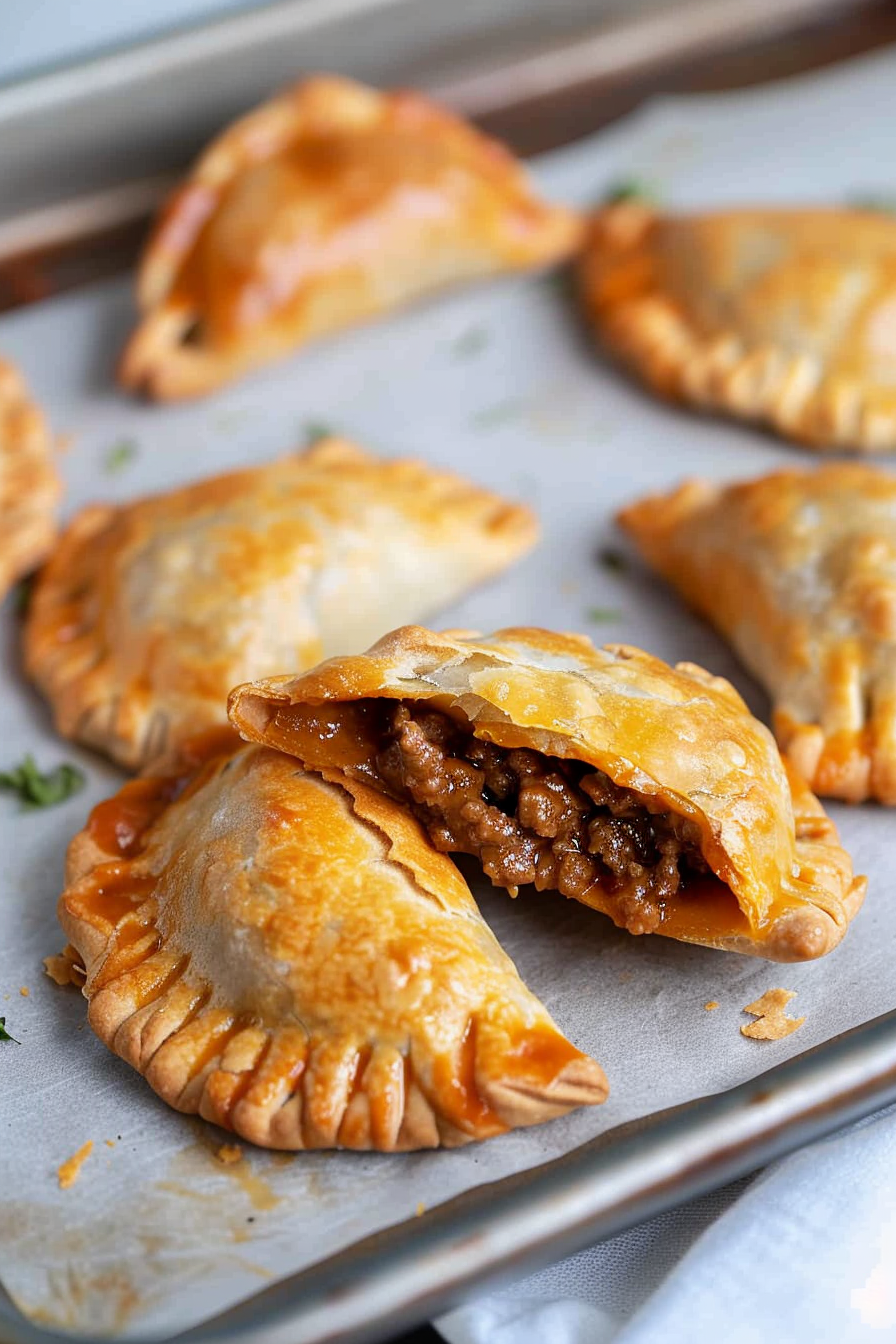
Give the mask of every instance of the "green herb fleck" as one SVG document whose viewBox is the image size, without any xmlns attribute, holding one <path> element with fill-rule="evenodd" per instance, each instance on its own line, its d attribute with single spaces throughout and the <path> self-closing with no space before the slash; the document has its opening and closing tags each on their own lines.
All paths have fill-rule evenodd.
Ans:
<svg viewBox="0 0 896 1344">
<path fill-rule="evenodd" d="M 82 771 L 70 763 L 63 763 L 48 772 L 40 772 L 31 754 L 27 754 L 21 763 L 8 772 L 0 772 L 0 788 L 17 793 L 26 808 L 51 806 L 63 802 L 82 789 L 86 781 Z"/>
<path fill-rule="evenodd" d="M 465 359 L 474 357 L 483 351 L 488 345 L 490 338 L 487 328 L 481 325 L 472 327 L 455 339 L 452 344 L 451 351 L 455 358 Z"/>
<path fill-rule="evenodd" d="M 248 407 L 238 407 L 218 415 L 213 422 L 213 428 L 223 433 L 228 433 L 237 431 L 243 426 L 251 421 L 253 417 L 253 410 Z"/>
<path fill-rule="evenodd" d="M 0 1042 L 12 1042 L 18 1044 L 22 1043 L 9 1034 L 6 1029 L 6 1017 L 0 1017 Z"/>
<path fill-rule="evenodd" d="M 896 194 L 878 193 L 868 193 L 866 194 L 859 194 L 850 198 L 848 203 L 853 209 L 890 214 L 896 214 Z"/>
<path fill-rule="evenodd" d="M 638 202 L 648 205 L 654 205 L 658 203 L 658 195 L 649 185 L 638 179 L 624 179 L 610 185 L 605 192 L 602 199 L 604 205 L 618 204 L 631 201 Z"/>
<path fill-rule="evenodd" d="M 523 408 L 523 403 L 519 400 L 508 400 L 483 409 L 474 415 L 472 423 L 475 428 L 488 429 L 499 426 L 510 420 L 518 418 Z"/>
<path fill-rule="evenodd" d="M 323 440 L 335 436 L 334 430 L 328 425 L 322 422 L 313 422 L 307 422 L 304 428 L 305 444 L 308 449 Z"/>
<path fill-rule="evenodd" d="M 592 606 L 586 609 L 586 618 L 593 623 L 606 623 L 620 620 L 623 614 L 617 609 Z"/>
<path fill-rule="evenodd" d="M 571 289 L 569 268 L 561 267 L 560 268 L 550 269 L 535 278 L 535 283 L 539 284 L 545 289 L 560 295 L 568 295 Z"/>
<path fill-rule="evenodd" d="M 602 547 L 598 552 L 597 557 L 599 564 L 608 571 L 619 574 L 627 572 L 629 566 L 627 558 L 623 553 L 613 547 Z"/>
<path fill-rule="evenodd" d="M 34 585 L 34 576 L 28 576 L 20 581 L 16 588 L 14 597 L 15 611 L 18 616 L 23 617 L 27 614 L 29 608 Z"/>
<path fill-rule="evenodd" d="M 114 474 L 122 470 L 137 458 L 138 446 L 135 440 L 123 439 L 114 444 L 106 451 L 103 461 L 103 468 L 106 474 Z"/>
</svg>

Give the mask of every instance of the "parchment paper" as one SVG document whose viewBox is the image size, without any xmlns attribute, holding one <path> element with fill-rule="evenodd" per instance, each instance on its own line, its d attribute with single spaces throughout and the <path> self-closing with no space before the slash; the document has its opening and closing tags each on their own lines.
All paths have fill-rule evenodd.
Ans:
<svg viewBox="0 0 896 1344">
<path fill-rule="evenodd" d="M 525 977 L 575 1042 L 603 1062 L 614 1090 L 606 1106 L 466 1150 L 389 1158 L 325 1153 L 283 1158 L 252 1151 L 227 1168 L 213 1154 L 227 1136 L 169 1110 L 85 1028 L 85 1001 L 45 979 L 40 960 L 62 944 L 54 913 L 66 843 L 94 803 L 118 786 L 116 770 L 55 737 L 45 708 L 19 675 L 17 620 L 9 600 L 2 614 L 1 769 L 33 751 L 42 767 L 74 759 L 88 772 L 88 789 L 62 806 L 25 814 L 9 796 L 0 796 L 0 1013 L 22 1045 L 0 1044 L 0 1276 L 14 1303 L 35 1320 L 96 1335 L 109 1331 L 131 1338 L 180 1330 L 283 1276 L 474 1185 L 545 1161 L 632 1117 L 722 1089 L 894 1006 L 896 836 L 893 814 L 873 807 L 831 809 L 871 886 L 866 906 L 841 948 L 821 963 L 787 968 L 616 931 L 607 920 L 552 894 L 508 897 L 477 886 L 485 913 Z M 113 387 L 113 361 L 132 320 L 130 284 L 121 280 L 30 308 L 0 321 L 0 349 L 22 366 L 60 431 L 74 436 L 64 460 L 68 512 L 94 498 L 124 499 L 220 469 L 274 457 L 301 441 L 306 423 L 323 421 L 388 454 L 419 454 L 535 503 L 544 521 L 545 541 L 529 561 L 443 616 L 443 623 L 490 629 L 507 623 L 544 623 L 643 645 L 670 660 L 691 658 L 733 679 L 761 715 L 767 703 L 716 636 L 635 563 L 624 575 L 606 571 L 593 557 L 614 538 L 610 515 L 621 502 L 695 472 L 730 480 L 809 458 L 760 433 L 662 407 L 595 357 L 561 283 L 529 278 L 468 290 L 316 347 L 210 400 L 173 410 L 135 404 Z M 645 179 L 675 207 L 770 201 L 832 201 L 896 188 L 892 149 L 896 110 L 896 52 L 805 81 L 751 93 L 663 101 L 604 135 L 541 161 L 536 171 L 546 191 L 575 202 L 594 200 L 619 176 Z M 743 1005 L 778 985 L 799 991 L 791 1010 L 808 1017 L 802 1029 L 778 1044 L 743 1039 Z M 89 1138 L 95 1145 L 76 1186 L 59 1191 L 55 1172 Z M 108 450 L 125 441 L 137 444 L 137 456 L 113 474 L 105 466 Z M 597 622 L 593 607 L 617 613 Z"/>
</svg>

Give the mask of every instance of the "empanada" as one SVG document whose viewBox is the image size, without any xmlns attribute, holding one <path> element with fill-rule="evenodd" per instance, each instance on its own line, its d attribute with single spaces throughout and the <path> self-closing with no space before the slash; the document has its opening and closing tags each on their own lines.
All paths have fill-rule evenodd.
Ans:
<svg viewBox="0 0 896 1344">
<path fill-rule="evenodd" d="M 289 1149 L 335 1147 L 389 1151 L 464 1144 L 605 1100 L 608 1088 L 601 1068 L 567 1041 L 494 940 L 453 862 L 432 849 L 419 825 L 403 809 L 358 781 L 328 782 L 281 753 L 223 738 L 219 729 L 201 748 L 208 759 L 185 776 L 142 777 L 99 806 L 69 848 L 67 886 L 59 905 L 61 925 L 84 961 L 90 1023 L 102 1041 L 137 1069 L 164 1100 L 266 1147 Z"/>
<path fill-rule="evenodd" d="M 607 347 L 660 394 L 770 425 L 784 436 L 821 449 L 896 450 L 896 219 L 881 213 L 814 208 L 795 210 L 738 210 L 695 216 L 666 216 L 640 204 L 628 203 L 608 208 L 595 216 L 582 260 L 582 284 L 587 313 Z"/>
<path fill-rule="evenodd" d="M 870 797 L 896 805 L 896 479 L 880 470 L 857 464 L 840 464 L 814 472 L 784 471 L 726 487 L 692 480 L 667 495 L 647 498 L 623 510 L 618 519 L 651 563 L 729 638 L 742 660 L 773 696 L 775 731 L 783 751 L 816 792 L 857 802 Z"/>
<path fill-rule="evenodd" d="M 341 78 L 319 77 L 300 84 L 239 120 L 212 143 L 163 211 L 148 244 L 139 275 L 138 298 L 143 318 L 123 355 L 121 382 L 162 400 L 202 394 L 315 338 L 364 320 L 452 283 L 553 263 L 571 254 L 581 237 L 581 221 L 573 212 L 541 202 L 512 154 L 456 117 L 410 92 L 383 94 Z"/>
<path fill-rule="evenodd" d="M 61 484 L 53 460 L 53 440 L 42 413 L 32 400 L 18 372 L 7 362 L 0 360 L 0 600 L 16 580 L 29 573 L 44 557 L 50 548 L 56 533 L 55 511 L 61 492 Z"/>
<path fill-rule="evenodd" d="M 557 890 L 609 915 L 618 926 L 786 961 L 818 957 L 837 945 L 864 897 L 865 879 L 856 878 L 831 822 L 798 776 L 789 779 L 770 733 L 751 715 L 731 684 L 690 663 L 673 667 L 626 645 L 596 649 L 585 637 L 514 628 L 477 640 L 410 627 L 389 634 L 362 657 L 334 659 L 298 678 L 281 677 L 238 688 L 231 694 L 231 720 L 246 737 L 291 752 L 310 768 L 343 770 L 400 800 L 422 821 L 437 849 L 475 854 L 492 882 L 513 892 L 519 883 Z"/>
<path fill-rule="evenodd" d="M 226 721 L 226 694 L 235 683 L 296 666 L 310 666 L 327 655 L 361 649 L 399 620 L 452 603 L 467 588 L 504 567 L 532 545 L 538 529 L 532 513 L 452 475 L 411 460 L 379 461 L 346 442 L 330 438 L 303 454 L 210 479 L 123 506 L 101 505 L 83 510 L 70 525 L 35 588 L 25 635 L 27 669 L 52 702 L 59 731 L 101 749 L 126 767 L 138 767 L 207 725 Z"/>
</svg>

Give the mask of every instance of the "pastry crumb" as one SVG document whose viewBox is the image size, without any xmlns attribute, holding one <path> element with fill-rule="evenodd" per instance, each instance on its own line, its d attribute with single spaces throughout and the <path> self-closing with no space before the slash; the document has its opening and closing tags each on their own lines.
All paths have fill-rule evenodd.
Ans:
<svg viewBox="0 0 896 1344">
<path fill-rule="evenodd" d="M 713 1011 L 719 1007 L 719 1002 L 714 1000 L 706 1001 L 703 1006 L 706 1011 Z"/>
<path fill-rule="evenodd" d="M 86 979 L 86 971 L 76 950 L 72 945 L 68 944 L 61 953 L 46 957 L 43 962 L 46 974 L 58 985 L 62 987 L 70 985 L 82 987 Z"/>
<path fill-rule="evenodd" d="M 426 1209 L 425 1203 L 421 1201 L 417 1204 L 416 1209 L 416 1216 L 421 1217 L 425 1213 Z"/>
<path fill-rule="evenodd" d="M 215 1154 L 218 1161 L 225 1165 L 232 1165 L 238 1162 L 242 1159 L 243 1153 L 241 1147 L 235 1144 L 226 1144 L 218 1148 Z"/>
<path fill-rule="evenodd" d="M 92 1153 L 94 1141 L 88 1140 L 75 1154 L 60 1166 L 57 1173 L 59 1188 L 64 1190 L 73 1186 L 79 1177 L 83 1166 Z"/>
<path fill-rule="evenodd" d="M 22 997 L 27 998 L 30 996 L 30 989 L 26 986 L 21 986 L 19 992 Z"/>
<path fill-rule="evenodd" d="M 741 1010 L 753 1016 L 758 1020 L 741 1026 L 741 1033 L 748 1038 L 760 1040 L 780 1040 L 796 1031 L 805 1022 L 805 1017 L 791 1018 L 786 1015 L 786 1005 L 796 996 L 795 992 L 777 988 L 769 990 L 758 999 Z"/>
<path fill-rule="evenodd" d="M 116 1141 L 108 1138 L 105 1142 L 106 1146 L 113 1149 L 116 1145 Z"/>
</svg>

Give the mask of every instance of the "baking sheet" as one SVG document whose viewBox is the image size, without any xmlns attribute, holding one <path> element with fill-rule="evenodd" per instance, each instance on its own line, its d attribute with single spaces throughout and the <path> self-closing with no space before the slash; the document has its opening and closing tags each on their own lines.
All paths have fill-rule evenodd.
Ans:
<svg viewBox="0 0 896 1344">
<path fill-rule="evenodd" d="M 42 1325 L 137 1338 L 181 1330 L 285 1275 L 481 1182 L 535 1166 L 626 1120 L 733 1085 L 894 1006 L 893 816 L 876 808 L 831 808 L 871 888 L 865 908 L 841 948 L 819 964 L 782 967 L 616 931 L 609 922 L 554 895 L 523 894 L 515 903 L 477 883 L 484 913 L 525 977 L 574 1041 L 604 1063 L 614 1092 L 606 1106 L 463 1151 L 393 1157 L 322 1153 L 286 1157 L 249 1151 L 238 1165 L 222 1166 L 214 1153 L 227 1136 L 164 1108 L 139 1077 L 89 1034 L 82 997 L 47 981 L 40 960 L 62 942 L 53 917 L 65 845 L 90 808 L 122 779 L 115 769 L 53 736 L 45 708 L 20 679 L 16 618 L 10 600 L 3 611 L 0 769 L 32 751 L 42 766 L 75 760 L 89 776 L 86 791 L 53 810 L 22 814 L 14 800 L 0 795 L 0 1013 L 22 1045 L 0 1044 L 0 1277 L 14 1304 Z M 417 453 L 536 504 L 546 531 L 542 548 L 510 574 L 443 615 L 442 623 L 479 627 L 539 622 L 642 645 L 670 660 L 689 658 L 733 679 L 759 714 L 768 705 L 719 640 L 635 563 L 622 575 L 598 566 L 594 552 L 615 539 L 610 516 L 622 501 L 694 473 L 731 480 L 808 457 L 756 432 L 661 407 L 594 357 L 562 282 L 538 277 L 471 289 L 315 348 L 213 399 L 179 409 L 137 406 L 115 390 L 110 373 L 132 318 L 129 284 L 119 281 L 30 308 L 0 321 L 0 350 L 20 364 L 70 445 L 63 459 L 69 512 L 91 498 L 123 499 L 232 466 L 271 458 L 302 440 L 307 424 L 324 422 L 387 454 Z M 895 190 L 890 131 L 896 117 L 896 53 L 885 53 L 832 73 L 768 91 L 664 101 L 592 141 L 548 157 L 535 167 L 546 191 L 583 204 L 618 177 L 645 179 L 675 207 L 760 200 L 833 200 Z M 757 1043 L 741 1038 L 742 1006 L 776 984 L 799 992 L 792 1010 L 808 1017 L 802 1029 L 781 1043 Z M 76 1186 L 60 1192 L 55 1171 L 89 1138 L 95 1145 Z M 137 445 L 133 459 L 110 471 L 109 452 L 125 442 Z"/>
</svg>

